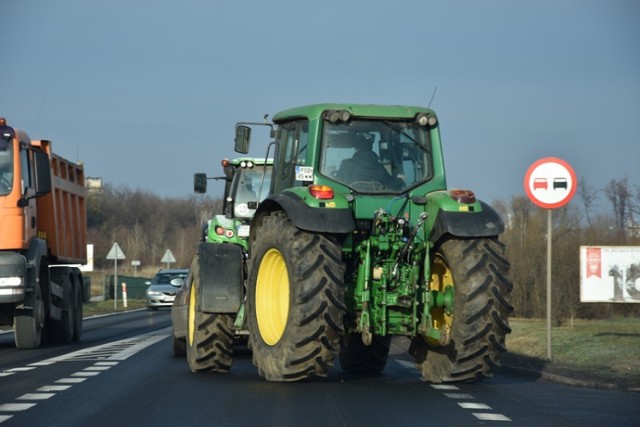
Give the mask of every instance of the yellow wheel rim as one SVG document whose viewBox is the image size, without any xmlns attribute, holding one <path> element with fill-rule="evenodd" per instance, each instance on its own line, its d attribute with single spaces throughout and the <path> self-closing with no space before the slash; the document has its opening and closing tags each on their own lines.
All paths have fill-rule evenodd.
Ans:
<svg viewBox="0 0 640 427">
<path fill-rule="evenodd" d="M 194 280 L 190 285 L 188 308 L 187 330 L 188 340 L 188 344 L 192 345 L 194 341 L 195 327 L 195 320 L 196 288 L 196 284 Z"/>
<path fill-rule="evenodd" d="M 255 302 L 257 323 L 260 334 L 264 342 L 269 345 L 275 345 L 283 335 L 286 326 L 289 310 L 289 278 L 284 258 L 278 250 L 272 248 L 265 253 L 260 264 L 256 282 Z"/>
<path fill-rule="evenodd" d="M 431 280 L 428 288 L 433 291 L 444 292 L 448 286 L 454 286 L 453 275 L 442 257 L 436 256 L 431 267 Z M 432 322 L 432 327 L 439 330 L 443 338 L 443 342 L 439 342 L 427 336 L 427 340 L 434 345 L 446 344 L 449 340 L 452 322 L 453 320 L 453 315 L 447 315 L 442 307 L 435 307 L 431 310 Z"/>
</svg>

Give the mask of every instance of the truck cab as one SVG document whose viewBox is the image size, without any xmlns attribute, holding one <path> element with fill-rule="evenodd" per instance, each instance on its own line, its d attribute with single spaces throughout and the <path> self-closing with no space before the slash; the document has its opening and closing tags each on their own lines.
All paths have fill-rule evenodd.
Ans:
<svg viewBox="0 0 640 427">
<path fill-rule="evenodd" d="M 31 140 L 26 132 L 7 126 L 4 119 L 0 117 L 0 324 L 13 325 L 16 345 L 21 349 L 38 348 L 45 330 L 52 342 L 69 342 L 80 338 L 82 327 L 82 276 L 77 265 L 86 263 L 86 220 L 84 178 L 84 168 L 52 153 L 50 140 Z"/>
</svg>

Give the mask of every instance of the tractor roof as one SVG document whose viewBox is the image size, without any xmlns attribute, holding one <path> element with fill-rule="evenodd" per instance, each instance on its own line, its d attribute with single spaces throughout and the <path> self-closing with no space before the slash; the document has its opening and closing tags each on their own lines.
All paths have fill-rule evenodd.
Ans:
<svg viewBox="0 0 640 427">
<path fill-rule="evenodd" d="M 414 106 L 383 105 L 349 104 L 326 103 L 324 104 L 316 104 L 292 108 L 278 112 L 273 118 L 273 123 L 282 123 L 297 118 L 305 117 L 311 119 L 320 117 L 324 111 L 331 110 L 348 110 L 353 116 L 360 117 L 397 119 L 401 118 L 413 118 L 419 113 L 426 113 L 435 114 L 430 108 Z"/>
<path fill-rule="evenodd" d="M 236 166 L 240 165 L 243 162 L 251 162 L 255 165 L 264 165 L 265 163 L 265 158 L 263 157 L 259 158 L 247 157 L 241 157 L 239 158 L 235 158 L 229 161 L 231 165 Z M 266 161 L 267 166 L 268 165 L 272 165 L 273 163 L 273 159 L 269 157 Z"/>
</svg>

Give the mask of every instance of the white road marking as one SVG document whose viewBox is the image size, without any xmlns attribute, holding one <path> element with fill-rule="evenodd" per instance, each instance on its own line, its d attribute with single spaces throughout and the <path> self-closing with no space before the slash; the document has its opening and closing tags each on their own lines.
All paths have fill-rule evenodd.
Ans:
<svg viewBox="0 0 640 427">
<path fill-rule="evenodd" d="M 48 361 L 41 361 L 39 362 L 32 363 L 26 366 L 30 366 L 39 367 L 42 366 L 47 366 L 52 364 L 56 362 Z"/>
<path fill-rule="evenodd" d="M 111 368 L 113 366 L 92 366 L 85 368 L 84 371 L 105 371 Z"/>
<path fill-rule="evenodd" d="M 17 400 L 45 400 L 50 398 L 54 396 L 56 394 L 54 393 L 27 393 L 17 398 Z"/>
<path fill-rule="evenodd" d="M 4 404 L 0 405 L 0 411 L 7 412 L 17 412 L 26 410 L 36 405 L 35 403 L 7 403 L 9 404 Z"/>
<path fill-rule="evenodd" d="M 444 393 L 445 396 L 452 399 L 467 399 L 471 400 L 475 399 L 474 397 L 469 394 L 459 393 Z"/>
<path fill-rule="evenodd" d="M 459 402 L 458 405 L 465 409 L 477 409 L 484 410 L 484 409 L 488 410 L 492 409 L 490 406 L 482 403 L 466 402 Z"/>
<path fill-rule="evenodd" d="M 511 421 L 510 418 L 502 414 L 496 413 L 489 413 L 471 412 L 478 420 L 485 421 Z M 492 410 L 491 406 L 483 403 L 473 402 L 458 402 L 458 404 L 462 409 L 479 410 Z M 469 394 L 464 393 L 444 392 L 443 395 L 451 399 L 462 400 L 475 400 L 475 397 Z M 429 384 L 434 389 L 440 391 L 455 391 L 460 389 L 457 385 L 449 384 Z M 405 368 L 416 369 L 415 364 L 404 360 L 394 360 Z"/>
<path fill-rule="evenodd" d="M 431 384 L 431 387 L 438 390 L 459 390 L 459 387 L 455 386 L 456 385 L 442 384 Z"/>
<path fill-rule="evenodd" d="M 22 367 L 12 368 L 5 371 L 6 372 L 13 372 L 13 373 L 30 371 L 31 370 L 35 369 L 35 367 L 31 367 L 27 366 L 26 367 Z"/>
<path fill-rule="evenodd" d="M 64 391 L 72 387 L 70 386 L 72 385 L 49 385 L 38 388 L 37 391 L 43 392 L 58 391 Z"/>
<path fill-rule="evenodd" d="M 84 371 L 81 371 L 71 374 L 72 377 L 90 377 L 99 375 L 101 372 Z"/>
<path fill-rule="evenodd" d="M 144 349 L 168 337 L 171 333 L 171 326 L 162 330 L 73 352 L 43 361 L 32 363 L 24 367 L 12 368 L 0 373 L 0 377 L 6 377 L 21 372 L 29 371 L 42 366 L 48 366 L 58 362 L 67 361 L 81 361 L 98 360 L 94 365 L 74 373 L 69 377 L 58 379 L 55 385 L 48 385 L 38 388 L 36 393 L 28 393 L 18 397 L 16 401 L 34 401 L 45 400 L 55 396 L 55 392 L 67 390 L 74 385 L 82 382 L 107 370 Z M 15 412 L 24 411 L 36 405 L 36 403 L 6 403 L 0 405 L 0 412 Z M 14 415 L 0 414 L 0 423 L 9 420 Z"/>
<path fill-rule="evenodd" d="M 511 421 L 511 419 L 510 418 L 506 416 L 501 414 L 483 413 L 473 413 L 474 416 L 480 420 L 485 421 Z"/>
<path fill-rule="evenodd" d="M 161 330 L 93 347 L 66 354 L 46 360 L 45 362 L 76 361 L 98 360 L 105 361 L 122 361 L 132 356 L 142 350 L 168 337 L 172 332 L 172 328 L 168 327 Z"/>
<path fill-rule="evenodd" d="M 75 384 L 80 383 L 86 380 L 88 378 L 62 378 L 54 382 L 61 384 Z"/>
</svg>

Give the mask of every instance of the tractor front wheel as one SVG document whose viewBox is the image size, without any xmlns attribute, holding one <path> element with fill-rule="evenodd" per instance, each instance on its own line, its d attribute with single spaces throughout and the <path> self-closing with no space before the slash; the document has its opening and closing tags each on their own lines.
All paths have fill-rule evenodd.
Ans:
<svg viewBox="0 0 640 427">
<path fill-rule="evenodd" d="M 333 364 L 344 332 L 343 317 L 346 310 L 344 303 L 344 268 L 341 258 L 341 246 L 334 237 L 304 231 L 297 228 L 284 212 L 276 212 L 263 219 L 252 248 L 247 305 L 250 343 L 253 353 L 253 363 L 257 366 L 260 375 L 270 381 L 294 381 L 326 376 Z"/>
<path fill-rule="evenodd" d="M 190 274 L 188 278 L 191 282 L 190 287 L 188 305 L 186 348 L 187 361 L 192 372 L 217 372 L 226 373 L 230 370 L 232 363 L 234 334 L 233 330 L 234 322 L 231 315 L 226 314 L 202 312 L 199 307 L 200 290 L 198 285 L 199 271 L 197 254 L 192 264 Z"/>
</svg>

